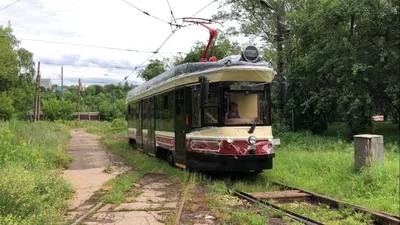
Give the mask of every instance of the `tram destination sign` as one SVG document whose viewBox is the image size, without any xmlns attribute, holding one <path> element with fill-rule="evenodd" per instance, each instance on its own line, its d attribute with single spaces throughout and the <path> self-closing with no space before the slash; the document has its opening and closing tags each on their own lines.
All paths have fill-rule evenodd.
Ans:
<svg viewBox="0 0 400 225">
<path fill-rule="evenodd" d="M 239 82 L 234 82 L 229 85 L 230 90 L 232 91 L 247 90 L 251 91 L 252 90 L 256 91 L 257 90 L 263 90 L 264 86 L 265 83 L 261 83 Z"/>
</svg>

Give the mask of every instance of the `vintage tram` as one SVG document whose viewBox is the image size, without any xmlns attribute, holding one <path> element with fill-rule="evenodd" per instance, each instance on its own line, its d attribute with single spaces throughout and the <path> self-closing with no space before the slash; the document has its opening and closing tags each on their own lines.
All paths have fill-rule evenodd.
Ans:
<svg viewBox="0 0 400 225">
<path fill-rule="evenodd" d="M 259 50 L 253 46 L 249 46 L 244 49 L 241 56 L 231 56 L 215 62 L 201 62 L 181 64 L 144 83 L 128 92 L 126 102 L 128 109 L 128 133 L 129 143 L 139 150 L 156 157 L 165 158 L 171 163 L 179 167 L 200 171 L 259 172 L 265 169 L 272 169 L 274 154 L 274 144 L 279 144 L 279 139 L 273 139 L 271 119 L 271 84 L 275 75 L 270 62 L 262 62 L 259 56 Z"/>
</svg>

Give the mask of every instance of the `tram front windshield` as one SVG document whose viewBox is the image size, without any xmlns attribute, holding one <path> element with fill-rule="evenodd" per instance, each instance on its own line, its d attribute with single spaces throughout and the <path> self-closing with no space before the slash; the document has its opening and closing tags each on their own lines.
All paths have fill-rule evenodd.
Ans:
<svg viewBox="0 0 400 225">
<path fill-rule="evenodd" d="M 267 101 L 267 96 L 269 93 L 266 83 L 252 82 L 231 82 L 223 84 L 223 96 L 224 100 L 223 113 L 224 111 L 222 120 L 224 125 L 247 125 L 252 124 L 256 120 L 258 125 L 259 124 L 269 125 L 269 109 Z"/>
</svg>

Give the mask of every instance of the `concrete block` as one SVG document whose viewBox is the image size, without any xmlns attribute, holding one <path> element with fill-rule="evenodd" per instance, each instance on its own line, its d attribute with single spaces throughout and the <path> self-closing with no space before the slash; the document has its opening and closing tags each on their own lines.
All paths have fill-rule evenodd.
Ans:
<svg viewBox="0 0 400 225">
<path fill-rule="evenodd" d="M 382 135 L 363 134 L 359 135 L 354 135 L 355 161 L 355 169 L 360 170 L 364 166 L 369 166 L 376 162 L 383 163 L 384 159 L 383 137 Z"/>
</svg>

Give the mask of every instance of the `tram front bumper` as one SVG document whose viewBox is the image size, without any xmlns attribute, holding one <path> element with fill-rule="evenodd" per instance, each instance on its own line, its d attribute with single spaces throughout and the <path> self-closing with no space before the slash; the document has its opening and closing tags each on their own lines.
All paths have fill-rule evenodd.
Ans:
<svg viewBox="0 0 400 225">
<path fill-rule="evenodd" d="M 186 152 L 187 160 L 187 167 L 195 170 L 204 171 L 220 171 L 245 172 L 258 171 L 268 169 L 272 169 L 273 165 L 273 158 L 275 157 L 275 153 L 270 154 L 266 155 L 228 155 L 212 154 L 208 154 L 193 152 Z"/>
</svg>

